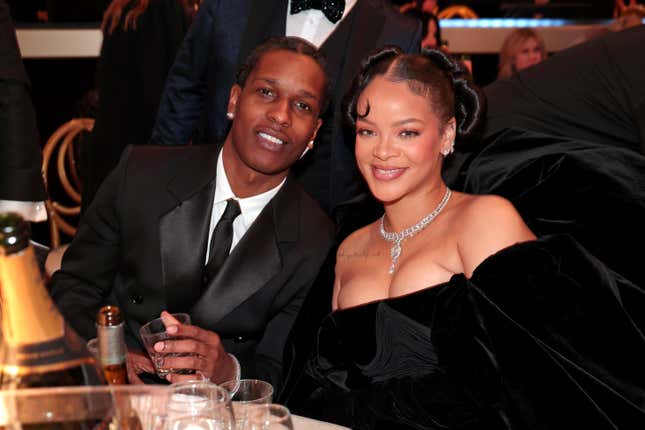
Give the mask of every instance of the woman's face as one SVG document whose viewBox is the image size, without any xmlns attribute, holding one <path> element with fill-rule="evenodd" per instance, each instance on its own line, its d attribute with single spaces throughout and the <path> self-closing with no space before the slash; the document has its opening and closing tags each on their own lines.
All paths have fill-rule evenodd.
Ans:
<svg viewBox="0 0 645 430">
<path fill-rule="evenodd" d="M 443 128 L 427 97 L 413 93 L 405 82 L 393 82 L 377 75 L 358 98 L 357 109 L 358 114 L 365 114 L 369 103 L 369 114 L 363 118 L 357 117 L 355 153 L 359 169 L 375 197 L 385 203 L 396 201 L 404 197 L 424 192 L 441 179 L 442 149 L 449 148 L 454 136 L 454 118 Z"/>
<path fill-rule="evenodd" d="M 544 59 L 542 53 L 540 46 L 537 40 L 533 38 L 530 38 L 523 42 L 519 51 L 514 58 L 514 66 L 517 71 L 522 70 L 539 63 Z"/>
</svg>

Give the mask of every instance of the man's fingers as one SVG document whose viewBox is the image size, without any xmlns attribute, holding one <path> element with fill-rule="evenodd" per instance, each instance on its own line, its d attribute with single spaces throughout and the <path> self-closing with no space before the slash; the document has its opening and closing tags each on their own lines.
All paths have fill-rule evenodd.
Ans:
<svg viewBox="0 0 645 430">
<path fill-rule="evenodd" d="M 172 326 L 181 325 L 180 321 L 176 319 L 173 315 L 168 312 L 164 310 L 165 311 L 162 311 L 160 316 L 166 328 L 170 326 Z"/>
<path fill-rule="evenodd" d="M 219 347 L 221 341 L 219 336 L 214 332 L 207 330 L 201 328 L 194 325 L 179 325 L 177 326 L 173 326 L 173 330 L 168 332 L 173 336 L 180 337 L 185 337 L 197 340 L 202 342 L 212 347 Z"/>
<path fill-rule="evenodd" d="M 188 356 L 183 356 L 179 357 L 175 356 L 167 356 L 163 357 L 163 364 L 160 366 L 166 369 L 184 369 L 204 371 L 206 366 L 206 362 L 204 358 L 199 356 L 193 355 Z"/>
<path fill-rule="evenodd" d="M 153 347 L 156 352 L 164 354 L 171 353 L 178 353 L 195 354 L 205 356 L 209 354 L 212 348 L 208 345 L 197 340 L 191 339 L 182 339 L 178 340 L 169 339 L 155 343 Z"/>
<path fill-rule="evenodd" d="M 168 374 L 167 379 L 170 383 L 174 383 L 198 379 L 202 379 L 206 380 L 209 379 L 202 376 L 203 375 L 187 374 L 180 374 L 170 373 L 172 374 Z"/>
</svg>

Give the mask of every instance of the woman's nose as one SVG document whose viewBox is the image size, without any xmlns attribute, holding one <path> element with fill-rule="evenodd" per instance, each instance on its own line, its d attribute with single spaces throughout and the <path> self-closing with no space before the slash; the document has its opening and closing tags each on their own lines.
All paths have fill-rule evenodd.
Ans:
<svg viewBox="0 0 645 430">
<path fill-rule="evenodd" d="M 375 146 L 373 150 L 373 156 L 379 159 L 384 160 L 388 159 L 396 155 L 397 151 L 395 145 L 392 144 L 391 140 L 387 137 L 382 137 L 379 141 Z"/>
</svg>

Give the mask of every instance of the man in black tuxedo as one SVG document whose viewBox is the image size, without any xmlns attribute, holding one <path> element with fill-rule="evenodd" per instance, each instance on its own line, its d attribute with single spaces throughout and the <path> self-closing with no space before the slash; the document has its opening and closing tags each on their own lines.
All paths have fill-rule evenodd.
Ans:
<svg viewBox="0 0 645 430">
<path fill-rule="evenodd" d="M 22 62 L 8 6 L 4 0 L 0 0 L 0 211 L 15 211 L 32 221 L 41 221 L 47 218 L 44 206 L 45 190 L 41 175 L 42 156 L 34 109 L 31 100 L 29 90 L 30 84 Z"/>
<path fill-rule="evenodd" d="M 341 102 L 359 68 L 362 58 L 373 49 L 386 45 L 397 45 L 407 51 L 418 51 L 421 38 L 420 22 L 396 12 L 388 0 L 322 0 L 322 8 L 326 11 L 306 9 L 306 0 L 204 0 L 170 71 L 151 138 L 152 143 L 173 144 L 202 143 L 221 140 L 226 133 L 228 125 L 225 117 L 228 92 L 239 60 L 245 58 L 252 47 L 267 37 L 284 35 L 301 37 L 318 46 L 328 59 L 328 71 L 332 85 L 331 107 L 323 116 L 324 124 L 315 142 L 315 150 L 293 171 L 306 190 L 329 212 L 340 203 L 354 197 L 362 187 L 357 173 L 351 144 L 354 139 L 353 133 L 343 128 L 341 112 Z"/>
<path fill-rule="evenodd" d="M 288 174 L 292 165 L 308 150 L 322 122 L 319 117 L 326 100 L 327 87 L 323 61 L 315 47 L 297 38 L 278 38 L 267 41 L 251 53 L 231 89 L 226 113 L 232 125 L 222 145 L 173 146 L 128 146 L 117 168 L 108 176 L 86 214 L 52 282 L 52 294 L 67 320 L 85 339 L 95 335 L 94 318 L 101 304 L 116 302 L 126 314 L 130 348 L 141 347 L 137 340 L 140 326 L 163 312 L 190 312 L 194 326 L 179 326 L 178 334 L 190 339 L 156 345 L 165 352 L 196 352 L 199 358 L 187 357 L 165 358 L 164 367 L 193 369 L 217 383 L 236 377 L 236 359 L 241 365 L 241 377 L 264 379 L 280 387 L 284 344 L 290 328 L 333 240 L 333 224 L 316 204 Z M 143 370 L 152 371 L 149 359 L 130 353 L 131 362 Z M 168 381 L 175 382 L 195 375 L 171 375 Z"/>
</svg>

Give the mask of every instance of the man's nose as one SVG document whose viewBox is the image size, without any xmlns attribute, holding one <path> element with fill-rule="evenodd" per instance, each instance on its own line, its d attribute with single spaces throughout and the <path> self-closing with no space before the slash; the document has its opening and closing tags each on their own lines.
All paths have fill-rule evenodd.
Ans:
<svg viewBox="0 0 645 430">
<path fill-rule="evenodd" d="M 268 112 L 268 116 L 272 121 L 278 123 L 281 127 L 286 127 L 290 125 L 290 113 L 289 104 L 288 100 L 281 99 L 274 102 L 271 106 Z"/>
</svg>

